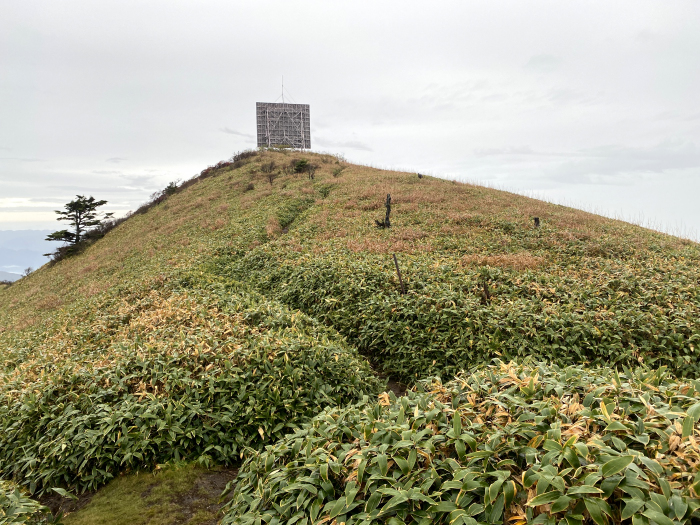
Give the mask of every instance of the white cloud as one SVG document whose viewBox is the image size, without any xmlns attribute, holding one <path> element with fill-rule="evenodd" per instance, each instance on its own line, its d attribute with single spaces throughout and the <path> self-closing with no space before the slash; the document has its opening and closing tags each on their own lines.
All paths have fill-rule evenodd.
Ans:
<svg viewBox="0 0 700 525">
<path fill-rule="evenodd" d="M 234 130 L 231 129 L 227 127 L 222 127 L 219 131 L 229 134 L 246 138 L 252 140 L 255 138 L 252 134 L 241 132 Z"/>
<path fill-rule="evenodd" d="M 497 156 L 526 155 L 533 155 L 537 154 L 528 146 L 521 146 L 519 147 L 493 148 L 482 148 L 474 150 L 474 155 L 478 157 Z"/>
<path fill-rule="evenodd" d="M 658 39 L 659 35 L 653 31 L 648 28 L 646 28 L 636 33 L 636 38 L 638 41 L 646 43 Z"/>
<path fill-rule="evenodd" d="M 549 54 L 539 54 L 531 57 L 525 65 L 526 68 L 539 72 L 551 72 L 557 70 L 560 66 L 562 62 L 562 58 Z"/>
<path fill-rule="evenodd" d="M 55 202 L 43 201 L 36 201 L 29 198 L 0 198 L 0 208 L 37 208 L 54 207 L 60 205 Z"/>
<path fill-rule="evenodd" d="M 616 145 L 603 146 L 580 151 L 581 157 L 568 160 L 550 170 L 550 175 L 561 182 L 594 184 L 623 183 L 631 184 L 641 176 L 652 174 L 662 174 L 673 171 L 695 169 L 700 175 L 700 149 L 692 142 L 669 141 L 649 147 L 627 147 Z"/>
<path fill-rule="evenodd" d="M 317 136 L 312 138 L 313 143 L 318 145 L 322 147 L 331 148 L 346 148 L 371 152 L 372 148 L 368 145 L 360 141 L 356 140 L 340 140 L 338 141 L 325 139 Z"/>
<path fill-rule="evenodd" d="M 0 223 L 2 223 L 5 229 L 32 229 L 38 225 L 42 225 L 42 227 L 46 227 L 46 224 L 50 224 L 56 221 L 56 214 L 52 212 L 34 212 L 18 211 L 10 212 L 0 211 Z"/>
<path fill-rule="evenodd" d="M 171 180 L 185 179 L 255 143 L 255 102 L 279 97 L 281 75 L 297 102 L 310 104 L 313 148 L 341 151 L 366 164 L 406 167 L 462 179 L 476 178 L 525 190 L 552 189 L 594 201 L 617 185 L 653 191 L 665 203 L 700 190 L 696 145 L 700 145 L 700 78 L 695 67 L 700 59 L 700 4 L 691 0 L 667 3 L 661 8 L 651 0 L 625 0 L 600 6 L 569 2 L 515 3 L 505 0 L 477 3 L 446 0 L 439 9 L 426 9 L 423 3 L 390 1 L 373 4 L 370 17 L 365 3 L 337 3 L 312 0 L 299 4 L 273 0 L 265 3 L 212 1 L 195 5 L 157 0 L 146 3 L 74 0 L 68 16 L 60 3 L 44 3 L 39 14 L 31 2 L 7 3 L 0 17 L 2 83 L 0 101 L 0 192 L 3 199 L 28 198 L 35 203 L 67 202 L 79 193 L 105 199 L 115 206 L 135 207 Z M 654 209 L 661 217 L 683 215 L 700 228 L 700 207 L 688 199 Z M 636 197 L 620 192 L 621 206 L 634 207 Z M 43 212 L 37 207 L 1 209 Z M 672 187 L 666 181 L 683 181 Z"/>
</svg>

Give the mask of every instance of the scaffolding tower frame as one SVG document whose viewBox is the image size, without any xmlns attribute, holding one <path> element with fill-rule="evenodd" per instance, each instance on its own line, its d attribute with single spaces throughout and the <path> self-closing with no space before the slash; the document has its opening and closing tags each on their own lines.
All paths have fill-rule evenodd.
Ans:
<svg viewBox="0 0 700 525">
<path fill-rule="evenodd" d="M 274 103 L 256 102 L 257 126 L 257 147 L 289 147 L 297 149 L 311 149 L 310 130 L 310 106 L 306 104 Z"/>
</svg>

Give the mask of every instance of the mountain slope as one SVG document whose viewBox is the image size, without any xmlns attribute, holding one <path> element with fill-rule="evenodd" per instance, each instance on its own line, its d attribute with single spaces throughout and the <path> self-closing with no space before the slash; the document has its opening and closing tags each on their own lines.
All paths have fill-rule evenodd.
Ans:
<svg viewBox="0 0 700 525">
<path fill-rule="evenodd" d="M 377 255 L 392 253 L 431 257 L 438 263 L 448 258 L 455 267 L 492 267 L 506 271 L 548 274 L 552 264 L 562 268 L 579 284 L 594 274 L 620 280 L 640 267 L 694 281 L 699 245 L 636 226 L 501 191 L 425 177 L 348 165 L 328 156 L 305 154 L 320 166 L 312 182 L 303 174 L 280 175 L 270 185 L 260 166 L 272 160 L 279 170 L 303 155 L 265 152 L 236 170 L 230 166 L 208 171 L 209 178 L 197 182 L 141 215 L 135 215 L 80 256 L 42 269 L 0 297 L 0 312 L 3 328 L 29 326 L 59 307 L 100 293 L 133 278 L 148 278 L 173 269 L 195 268 L 214 254 L 266 245 L 280 253 L 324 253 L 334 249 Z M 384 217 L 383 203 L 387 193 L 392 193 L 392 229 L 374 229 L 374 220 Z M 303 218 L 292 224 L 288 235 L 280 232 L 306 208 Z M 532 229 L 532 217 L 540 217 L 543 227 Z M 250 183 L 255 189 L 245 191 Z"/>
<path fill-rule="evenodd" d="M 326 407 L 356 402 L 381 391 L 381 383 L 367 365 L 410 384 L 434 374 L 449 378 L 495 358 L 618 367 L 666 366 L 679 376 L 698 377 L 700 246 L 625 223 L 501 191 L 427 177 L 351 165 L 327 155 L 266 151 L 208 169 L 162 202 L 130 218 L 78 256 L 42 268 L 0 292 L 0 478 L 11 478 L 37 493 L 59 485 L 76 491 L 99 487 L 120 472 L 152 468 L 157 462 L 184 459 L 206 465 L 235 463 L 246 446 L 260 450 Z M 391 195 L 391 228 L 378 228 L 387 194 Z M 405 294 L 398 279 L 393 255 L 397 256 Z"/>
</svg>

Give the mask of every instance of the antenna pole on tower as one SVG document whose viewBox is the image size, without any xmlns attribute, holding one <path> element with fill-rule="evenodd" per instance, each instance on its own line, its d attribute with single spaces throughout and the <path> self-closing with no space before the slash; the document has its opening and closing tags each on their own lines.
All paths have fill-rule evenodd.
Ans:
<svg viewBox="0 0 700 525">
<path fill-rule="evenodd" d="M 282 103 L 284 103 L 284 86 L 283 75 L 282 78 Z"/>
</svg>

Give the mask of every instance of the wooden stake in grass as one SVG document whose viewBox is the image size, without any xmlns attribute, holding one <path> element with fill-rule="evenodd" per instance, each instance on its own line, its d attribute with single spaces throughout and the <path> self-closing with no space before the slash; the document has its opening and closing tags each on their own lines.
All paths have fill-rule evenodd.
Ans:
<svg viewBox="0 0 700 525">
<path fill-rule="evenodd" d="M 534 224 L 535 228 L 539 228 L 540 226 L 540 221 L 539 217 L 534 217 Z"/>
<path fill-rule="evenodd" d="M 406 293 L 404 284 L 400 270 L 397 259 L 396 254 L 393 254 L 393 258 L 395 265 L 400 284 L 401 288 L 401 293 L 404 294 Z"/>
<path fill-rule="evenodd" d="M 482 281 L 482 285 L 483 289 L 481 294 L 482 296 L 482 304 L 486 305 L 490 303 L 491 297 L 486 278 Z"/>
<path fill-rule="evenodd" d="M 382 228 L 390 228 L 390 223 L 391 201 L 391 197 L 388 193 L 385 204 L 386 210 L 386 215 L 384 220 L 382 221 L 375 220 L 377 227 Z"/>
</svg>

